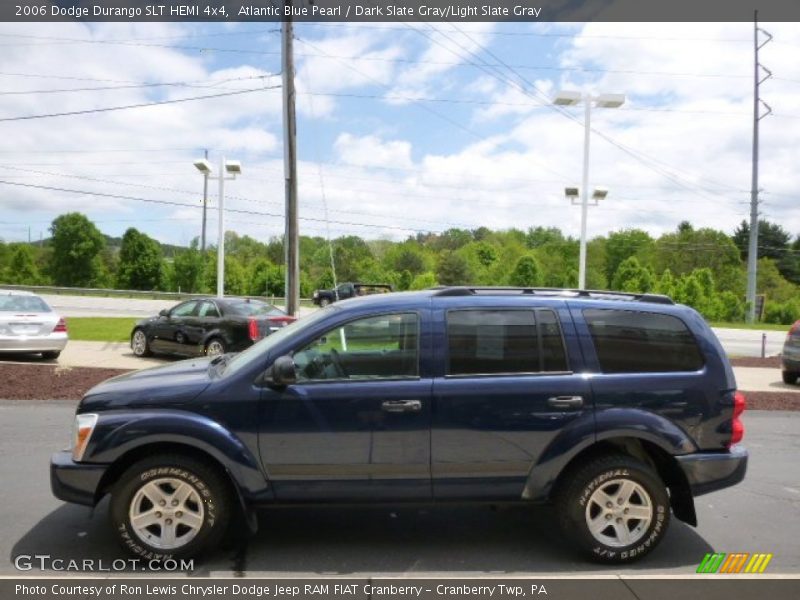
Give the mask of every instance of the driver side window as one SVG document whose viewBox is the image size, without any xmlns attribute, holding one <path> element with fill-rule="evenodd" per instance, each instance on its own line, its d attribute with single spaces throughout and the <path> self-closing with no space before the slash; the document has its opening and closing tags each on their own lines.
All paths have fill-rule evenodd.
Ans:
<svg viewBox="0 0 800 600">
<path fill-rule="evenodd" d="M 171 310 L 170 317 L 187 317 L 193 315 L 197 302 L 195 301 L 190 301 L 180 305 Z"/>
<path fill-rule="evenodd" d="M 418 315 L 411 313 L 403 313 L 366 318 L 351 322 L 327 332 L 319 338 L 294 354 L 298 382 L 325 380 L 354 380 L 416 378 L 418 374 Z"/>
</svg>

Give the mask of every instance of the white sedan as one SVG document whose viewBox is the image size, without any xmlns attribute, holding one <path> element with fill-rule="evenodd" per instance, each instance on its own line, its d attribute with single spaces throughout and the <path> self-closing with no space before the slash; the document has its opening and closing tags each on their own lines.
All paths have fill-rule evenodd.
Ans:
<svg viewBox="0 0 800 600">
<path fill-rule="evenodd" d="M 0 289 L 0 353 L 15 353 L 19 354 L 40 353 L 44 359 L 57 359 L 69 340 L 65 320 L 57 315 L 43 299 L 31 292 Z"/>
</svg>

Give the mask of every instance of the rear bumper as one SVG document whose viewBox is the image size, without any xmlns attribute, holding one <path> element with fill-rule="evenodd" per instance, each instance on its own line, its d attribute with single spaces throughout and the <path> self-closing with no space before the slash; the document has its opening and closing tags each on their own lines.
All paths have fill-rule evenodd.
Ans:
<svg viewBox="0 0 800 600">
<path fill-rule="evenodd" d="M 65 347 L 68 341 L 68 334 L 60 333 L 43 336 L 16 336 L 0 335 L 0 352 L 15 353 L 58 351 L 62 351 Z"/>
<path fill-rule="evenodd" d="M 675 457 L 687 478 L 693 495 L 697 496 L 715 491 L 738 484 L 744 479 L 746 473 L 748 458 L 748 453 L 746 449 L 735 445 L 729 452 L 713 453 L 697 453 Z"/>
<path fill-rule="evenodd" d="M 782 356 L 782 370 L 786 372 L 800 372 L 800 356 L 796 357 L 792 357 Z"/>
<path fill-rule="evenodd" d="M 50 474 L 51 490 L 55 497 L 68 502 L 92 506 L 96 503 L 99 484 L 108 466 L 73 462 L 71 451 L 66 450 L 52 454 L 50 466 Z"/>
</svg>

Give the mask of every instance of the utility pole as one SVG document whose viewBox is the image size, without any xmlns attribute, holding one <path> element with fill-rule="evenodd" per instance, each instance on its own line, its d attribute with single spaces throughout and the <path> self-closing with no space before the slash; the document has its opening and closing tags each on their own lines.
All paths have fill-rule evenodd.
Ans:
<svg viewBox="0 0 800 600">
<path fill-rule="evenodd" d="M 224 189 L 226 165 L 224 156 L 221 155 L 218 178 L 219 182 L 218 215 L 218 237 L 217 260 L 217 298 L 224 298 L 224 254 L 225 250 L 224 227 Z"/>
<path fill-rule="evenodd" d="M 284 243 L 285 251 L 285 279 L 286 311 L 288 315 L 297 316 L 299 305 L 299 241 L 296 152 L 296 130 L 293 43 L 293 24 L 290 16 L 285 16 L 282 25 L 282 58 L 284 159 L 286 218 Z M 284 5 L 291 6 L 291 0 L 285 0 Z"/>
<path fill-rule="evenodd" d="M 747 273 L 747 289 L 746 300 L 748 308 L 746 318 L 748 324 L 756 321 L 756 296 L 759 220 L 758 209 L 759 201 L 758 196 L 759 190 L 758 186 L 759 136 L 759 121 L 769 115 L 772 111 L 771 107 L 760 98 L 760 85 L 772 76 L 772 72 L 759 63 L 759 52 L 762 47 L 772 40 L 772 36 L 766 31 L 758 27 L 758 10 L 754 14 L 754 92 L 753 115 L 752 164 L 752 177 L 750 211 L 749 239 Z M 759 33 L 763 33 L 767 37 L 762 43 L 759 38 Z M 767 110 L 761 115 L 761 105 Z"/>
<path fill-rule="evenodd" d="M 209 173 L 204 171 L 204 182 L 203 201 L 202 224 L 201 249 L 201 253 L 205 254 L 206 240 L 207 204 L 208 182 Z M 204 158 L 208 160 L 208 151 L 207 148 L 204 152 Z"/>
</svg>

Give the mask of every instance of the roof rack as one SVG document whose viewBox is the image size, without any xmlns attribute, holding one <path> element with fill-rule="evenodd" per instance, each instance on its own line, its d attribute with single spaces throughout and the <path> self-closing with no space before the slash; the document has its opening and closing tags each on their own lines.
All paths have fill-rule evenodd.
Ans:
<svg viewBox="0 0 800 600">
<path fill-rule="evenodd" d="M 671 298 L 665 295 L 645 293 L 632 293 L 604 290 L 592 290 L 538 287 L 469 286 L 441 286 L 432 288 L 435 297 L 445 297 L 468 296 L 483 294 L 511 294 L 516 293 L 524 295 L 553 296 L 562 296 L 580 298 L 615 299 L 620 300 L 661 304 L 674 304 Z"/>
</svg>

